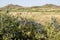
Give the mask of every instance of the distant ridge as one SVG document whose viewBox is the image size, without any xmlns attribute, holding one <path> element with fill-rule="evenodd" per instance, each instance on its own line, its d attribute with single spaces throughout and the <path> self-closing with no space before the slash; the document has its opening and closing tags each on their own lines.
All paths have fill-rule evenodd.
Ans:
<svg viewBox="0 0 60 40">
<path fill-rule="evenodd" d="M 7 7 L 23 7 L 19 5 L 8 4 L 10 5 L 4 6 Z"/>
<path fill-rule="evenodd" d="M 60 6 L 59 6 L 52 4 L 44 4 L 46 5 L 38 6 L 34 6 L 30 8 L 49 8 L 47 7 L 53 8 L 51 7 L 55 8 L 53 7 L 58 8 L 60 8 Z"/>
<path fill-rule="evenodd" d="M 4 11 L 2 10 L 6 11 L 8 9 L 10 11 L 39 11 L 43 10 L 41 11 L 46 10 L 46 11 L 52 9 L 54 11 L 55 10 L 60 11 L 60 6 L 59 6 L 52 4 L 47 4 L 40 6 L 38 6 L 26 7 L 18 5 L 9 4 L 5 6 L 1 8 L 0 7 L 0 11 Z"/>
<path fill-rule="evenodd" d="M 36 6 L 28 7 L 29 8 L 36 8 L 45 7 L 43 8 L 50 7 L 56 7 L 60 8 L 60 6 L 59 6 L 52 4 L 47 4 L 40 6 Z M 3 7 L 4 8 L 25 8 L 23 6 L 17 5 L 9 4 Z M 26 7 L 26 8 L 27 8 L 27 7 Z"/>
<path fill-rule="evenodd" d="M 1 7 L 5 9 L 12 8 L 23 8 L 23 6 L 17 5 L 9 4 L 3 7 Z"/>
<path fill-rule="evenodd" d="M 59 6 L 52 4 L 46 4 L 41 7 L 60 7 L 60 6 Z"/>
</svg>

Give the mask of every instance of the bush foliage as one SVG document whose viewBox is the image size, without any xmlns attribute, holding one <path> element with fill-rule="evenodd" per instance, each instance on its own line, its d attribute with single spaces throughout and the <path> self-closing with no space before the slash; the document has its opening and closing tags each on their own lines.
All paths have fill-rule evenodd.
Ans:
<svg viewBox="0 0 60 40">
<path fill-rule="evenodd" d="M 24 18 L 20 17 L 22 18 L 17 18 L 13 16 L 9 16 L 8 14 L 1 14 L 0 12 L 0 40 L 60 40 L 60 25 L 59 25 L 54 17 L 52 17 L 50 22 L 47 23 L 49 24 L 44 25 L 40 23 L 35 22 L 34 20 Z"/>
</svg>

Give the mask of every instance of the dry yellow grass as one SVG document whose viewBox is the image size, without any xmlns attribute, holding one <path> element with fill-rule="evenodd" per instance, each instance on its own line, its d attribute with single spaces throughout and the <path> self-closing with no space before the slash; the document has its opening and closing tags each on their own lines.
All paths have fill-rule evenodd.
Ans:
<svg viewBox="0 0 60 40">
<path fill-rule="evenodd" d="M 46 21 L 50 21 L 51 19 L 51 17 L 56 17 L 56 18 L 59 22 L 60 18 L 60 12 L 56 13 L 57 12 L 10 12 L 9 15 L 14 15 L 16 18 L 16 16 L 20 17 L 29 18 L 33 18 L 36 22 L 41 23 L 39 22 L 43 23 L 46 23 Z"/>
</svg>

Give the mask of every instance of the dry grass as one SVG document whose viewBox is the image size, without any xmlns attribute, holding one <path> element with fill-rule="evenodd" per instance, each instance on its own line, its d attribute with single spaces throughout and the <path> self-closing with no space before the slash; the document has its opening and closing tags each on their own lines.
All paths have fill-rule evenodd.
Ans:
<svg viewBox="0 0 60 40">
<path fill-rule="evenodd" d="M 58 21 L 59 23 L 60 17 L 60 12 L 56 13 L 57 12 L 11 12 L 8 14 L 13 15 L 16 17 L 16 16 L 20 17 L 29 18 L 35 19 L 34 20 L 39 23 L 41 22 L 42 23 L 46 23 L 46 22 L 51 20 L 51 17 L 56 17 L 56 18 Z"/>
</svg>

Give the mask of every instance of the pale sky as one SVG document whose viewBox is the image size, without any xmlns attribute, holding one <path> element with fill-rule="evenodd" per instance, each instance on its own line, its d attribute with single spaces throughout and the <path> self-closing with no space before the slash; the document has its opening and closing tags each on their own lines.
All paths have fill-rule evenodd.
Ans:
<svg viewBox="0 0 60 40">
<path fill-rule="evenodd" d="M 27 7 L 32 6 L 40 6 L 46 4 L 52 4 L 59 5 L 60 7 L 60 0 L 0 0 L 0 7 L 1 7 L 5 6 L 9 4 L 13 4 L 17 5 L 15 4 Z"/>
</svg>

